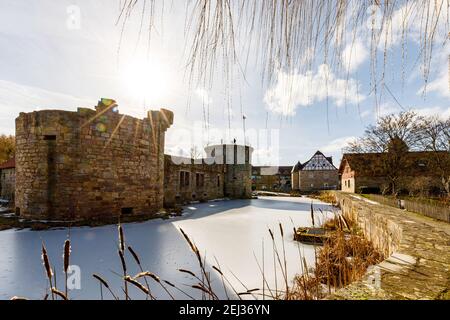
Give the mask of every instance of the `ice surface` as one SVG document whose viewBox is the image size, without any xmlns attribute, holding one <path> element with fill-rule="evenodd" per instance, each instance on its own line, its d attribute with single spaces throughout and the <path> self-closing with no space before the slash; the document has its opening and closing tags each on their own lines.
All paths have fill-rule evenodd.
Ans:
<svg viewBox="0 0 450 320">
<path fill-rule="evenodd" d="M 219 264 L 226 277 L 239 292 L 246 291 L 240 281 L 249 289 L 262 288 L 262 278 L 257 262 L 262 266 L 262 249 L 264 244 L 264 272 L 271 288 L 275 288 L 273 245 L 267 228 L 272 228 L 277 239 L 276 246 L 283 261 L 283 250 L 278 223 L 282 224 L 284 231 L 284 240 L 289 280 L 300 271 L 300 254 L 304 256 L 312 267 L 314 259 L 314 246 L 298 244 L 292 240 L 294 226 L 311 226 L 310 206 L 312 201 L 306 198 L 262 197 L 258 199 L 223 201 L 193 204 L 186 207 L 184 216 L 168 220 L 154 220 L 142 223 L 133 223 L 124 225 L 125 236 L 127 245 L 131 245 L 138 253 L 144 268 L 175 284 L 197 298 L 201 297 L 200 292 L 188 286 L 196 283 L 192 277 L 179 272 L 179 268 L 189 269 L 199 274 L 197 262 L 179 231 L 181 227 L 192 239 L 206 258 L 213 284 L 222 299 L 226 297 L 220 276 L 212 270 L 210 266 Z M 56 271 L 58 288 L 63 288 L 62 257 L 63 244 L 69 233 L 69 229 L 44 231 L 10 230 L 0 232 L 0 299 L 8 299 L 14 295 L 37 299 L 42 298 L 48 285 L 45 277 L 40 255 L 42 241 L 46 245 L 51 261 Z M 70 290 L 70 297 L 74 299 L 98 299 L 100 295 L 99 284 L 91 277 L 94 272 L 106 278 L 117 295 L 121 295 L 120 261 L 117 252 L 117 226 L 106 226 L 94 228 L 75 228 L 70 230 L 70 238 L 72 242 L 71 264 L 80 266 L 81 272 L 81 290 Z M 316 212 L 315 221 L 323 220 L 326 213 L 332 210 L 328 205 L 314 201 Z M 155 283 L 150 282 L 153 292 L 161 299 L 171 298 Z M 130 275 L 140 272 L 128 252 L 127 260 Z M 277 276 L 277 286 L 279 290 L 284 280 L 278 265 Z M 169 288 L 176 298 L 187 298 L 183 294 L 174 289 Z M 131 298 L 142 298 L 141 293 L 131 288 Z M 112 298 L 109 294 L 104 291 L 105 298 Z M 319 208 L 323 210 L 324 214 L 319 212 Z M 229 294 L 232 289 L 228 286 Z"/>
</svg>

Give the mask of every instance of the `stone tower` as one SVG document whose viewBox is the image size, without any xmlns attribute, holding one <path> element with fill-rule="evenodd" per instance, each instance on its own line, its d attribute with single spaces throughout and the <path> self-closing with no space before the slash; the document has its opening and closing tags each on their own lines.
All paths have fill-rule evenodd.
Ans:
<svg viewBox="0 0 450 320">
<path fill-rule="evenodd" d="M 173 113 L 167 110 L 149 111 L 146 118 L 139 119 L 119 114 L 116 101 L 109 99 L 101 99 L 95 109 L 79 108 L 76 112 L 49 110 L 20 114 L 16 121 L 16 214 L 28 218 L 43 218 L 53 220 L 66 220 L 87 219 L 93 217 L 117 217 L 121 215 L 136 215 L 157 213 L 163 206 L 164 144 L 165 132 L 173 122 Z"/>
<path fill-rule="evenodd" d="M 251 178 L 251 173 L 252 169 L 251 160 L 253 149 L 253 147 L 234 144 L 224 144 L 220 145 L 216 145 L 204 147 L 209 159 L 213 159 L 216 164 L 224 164 L 224 179 L 223 183 L 224 189 L 224 194 L 226 197 L 237 198 L 251 198 L 252 192 L 251 187 L 252 183 Z"/>
</svg>

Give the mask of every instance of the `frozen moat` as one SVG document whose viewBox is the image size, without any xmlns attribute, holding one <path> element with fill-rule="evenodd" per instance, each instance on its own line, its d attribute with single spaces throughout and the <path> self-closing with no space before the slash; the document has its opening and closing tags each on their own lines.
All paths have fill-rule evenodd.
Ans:
<svg viewBox="0 0 450 320">
<path fill-rule="evenodd" d="M 310 265 L 314 265 L 314 247 L 293 242 L 293 226 L 311 226 L 310 206 L 312 199 L 303 198 L 260 197 L 259 199 L 209 202 L 186 206 L 184 216 L 168 220 L 157 219 L 142 223 L 132 223 L 124 225 L 126 244 L 132 246 L 138 253 L 144 268 L 175 284 L 199 299 L 202 295 L 196 290 L 188 287 L 196 282 L 190 276 L 179 272 L 179 268 L 191 270 L 198 273 L 198 267 L 194 256 L 179 231 L 181 227 L 191 238 L 206 258 L 209 267 L 218 263 L 228 279 L 239 292 L 245 291 L 240 281 L 249 289 L 262 288 L 262 276 L 257 265 L 264 266 L 266 278 L 272 288 L 275 288 L 275 279 L 272 242 L 267 228 L 273 229 L 278 240 L 276 244 L 282 256 L 282 244 L 280 240 L 279 223 L 283 224 L 288 275 L 289 280 L 301 271 L 300 262 L 300 255 L 304 256 Z M 48 286 L 41 261 L 41 243 L 45 243 L 52 263 L 56 271 L 58 287 L 63 288 L 62 257 L 63 244 L 68 235 L 69 230 L 34 231 L 24 231 L 7 230 L 0 233 L 0 299 L 8 299 L 14 295 L 37 299 L 42 298 Z M 99 284 L 91 277 L 94 272 L 106 278 L 117 294 L 122 296 L 120 289 L 122 281 L 119 275 L 121 271 L 120 261 L 117 252 L 117 226 L 105 226 L 96 228 L 75 228 L 70 230 L 70 238 L 72 242 L 71 264 L 79 266 L 81 273 L 81 289 L 70 290 L 70 299 L 98 299 L 100 295 Z M 334 210 L 328 205 L 314 200 L 316 222 L 324 219 L 325 213 Z M 214 285 L 222 299 L 226 297 L 218 274 L 213 271 L 211 277 Z M 150 282 L 155 295 L 161 299 L 169 299 L 168 295 L 154 283 Z M 131 257 L 127 252 L 128 271 L 132 275 L 140 272 Z M 277 284 L 280 289 L 283 282 L 279 268 L 277 274 Z M 170 290 L 176 298 L 188 298 L 174 289 Z M 140 293 L 132 289 L 131 298 L 143 298 Z M 111 297 L 104 292 L 106 299 Z"/>
</svg>

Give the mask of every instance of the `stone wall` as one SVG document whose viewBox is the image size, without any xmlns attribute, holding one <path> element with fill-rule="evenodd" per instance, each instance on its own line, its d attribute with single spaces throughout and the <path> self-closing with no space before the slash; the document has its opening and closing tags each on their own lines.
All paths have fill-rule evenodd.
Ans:
<svg viewBox="0 0 450 320">
<path fill-rule="evenodd" d="M 77 112 L 57 111 L 40 111 L 29 113 L 21 113 L 16 122 L 16 213 L 25 218 L 70 219 L 85 219 L 95 216 L 119 216 L 123 214 L 135 215 L 156 213 L 163 207 L 164 143 L 165 130 L 173 123 L 173 113 L 167 110 L 150 111 L 145 119 L 139 119 L 119 114 L 113 101 L 106 104 L 102 100 L 95 110 L 79 108 Z"/>
<path fill-rule="evenodd" d="M 1 198 L 5 200 L 14 200 L 15 186 L 15 169 L 13 168 L 9 168 L 7 169 L 0 169 L 0 198 Z"/>
<path fill-rule="evenodd" d="M 298 172 L 299 178 L 299 190 L 302 191 L 331 190 L 338 189 L 339 183 L 338 170 L 302 170 Z"/>
<path fill-rule="evenodd" d="M 233 144 L 229 145 L 219 145 L 209 146 L 205 148 L 208 157 L 213 160 L 215 164 L 224 164 L 224 196 L 232 198 L 251 198 L 252 194 L 252 181 L 251 177 L 252 169 L 251 160 L 253 149 L 252 147 Z"/>
<path fill-rule="evenodd" d="M 450 224 L 438 221 L 416 214 L 383 205 L 354 195 L 337 192 L 337 198 L 343 214 L 357 222 L 367 238 L 373 242 L 374 246 L 383 252 L 387 259 L 378 265 L 370 268 L 362 280 L 353 283 L 332 295 L 330 299 L 450 299 Z"/>
<path fill-rule="evenodd" d="M 298 191 L 300 187 L 299 182 L 299 175 L 298 171 L 295 171 L 291 173 L 292 189 L 292 190 L 297 191 Z"/>
<path fill-rule="evenodd" d="M 164 206 L 169 208 L 188 203 L 192 201 L 205 201 L 224 197 L 224 172 L 225 166 L 220 164 L 207 164 L 203 159 L 197 160 L 183 158 L 167 155 L 165 155 L 164 176 Z"/>
</svg>

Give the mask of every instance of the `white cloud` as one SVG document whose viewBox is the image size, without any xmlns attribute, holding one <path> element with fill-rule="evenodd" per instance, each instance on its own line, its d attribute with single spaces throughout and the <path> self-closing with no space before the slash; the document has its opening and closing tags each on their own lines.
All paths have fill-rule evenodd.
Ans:
<svg viewBox="0 0 450 320">
<path fill-rule="evenodd" d="M 47 109 L 69 110 L 74 111 L 79 107 L 92 107 L 96 104 L 96 100 L 83 99 L 68 95 L 50 91 L 40 88 L 22 85 L 12 82 L 0 80 L 0 97 L 3 97 L 0 101 L 0 134 L 14 134 L 15 130 L 15 118 L 22 112 L 30 112 Z"/>
<path fill-rule="evenodd" d="M 408 110 L 414 111 L 417 115 L 422 116 L 434 116 L 438 115 L 441 119 L 448 119 L 450 116 L 450 107 L 433 106 L 429 107 L 424 107 L 418 106 L 420 107 L 414 107 Z M 381 104 L 380 103 L 377 114 L 375 111 L 371 113 L 376 120 L 377 116 L 381 117 L 402 112 L 403 110 L 398 105 L 388 102 L 385 103 Z"/>
<path fill-rule="evenodd" d="M 377 112 L 380 117 L 386 116 L 391 114 L 395 114 L 401 112 L 402 110 L 399 106 L 389 102 L 385 103 L 383 103 L 379 105 Z M 378 114 L 374 114 L 376 118 L 377 115 Z"/>
<path fill-rule="evenodd" d="M 437 78 L 429 83 L 426 87 L 427 88 L 423 87 L 416 93 L 421 95 L 424 91 L 424 89 L 429 92 L 435 92 L 444 97 L 449 98 L 450 98 L 450 84 L 449 73 L 445 72 L 441 72 Z"/>
<path fill-rule="evenodd" d="M 417 108 L 413 109 L 418 115 L 423 116 L 438 116 L 442 119 L 449 119 L 450 117 L 450 107 L 445 108 L 439 107 L 428 107 L 424 108 Z"/>
<path fill-rule="evenodd" d="M 324 101 L 327 97 L 338 106 L 342 106 L 347 103 L 352 104 L 357 104 L 366 98 L 359 93 L 359 83 L 355 80 L 351 78 L 347 80 L 337 78 L 326 63 L 319 66 L 317 73 L 309 71 L 303 74 L 297 73 L 289 73 L 282 71 L 278 71 L 276 84 L 266 92 L 264 100 L 269 110 L 274 113 L 285 115 L 295 115 L 296 109 L 300 106 L 306 106 L 311 105 L 316 102 Z"/>
<path fill-rule="evenodd" d="M 339 152 L 349 144 L 351 142 L 357 139 L 353 136 L 347 136 L 349 137 L 344 137 L 338 138 L 330 142 L 326 145 L 320 148 L 321 151 L 326 154 L 327 153 L 332 153 Z"/>
<path fill-rule="evenodd" d="M 359 39 L 352 43 L 348 44 L 344 49 L 341 56 L 343 65 L 345 71 L 351 73 L 357 70 L 360 66 L 360 65 L 366 61 L 369 55 L 368 51 L 360 39 Z"/>
</svg>

